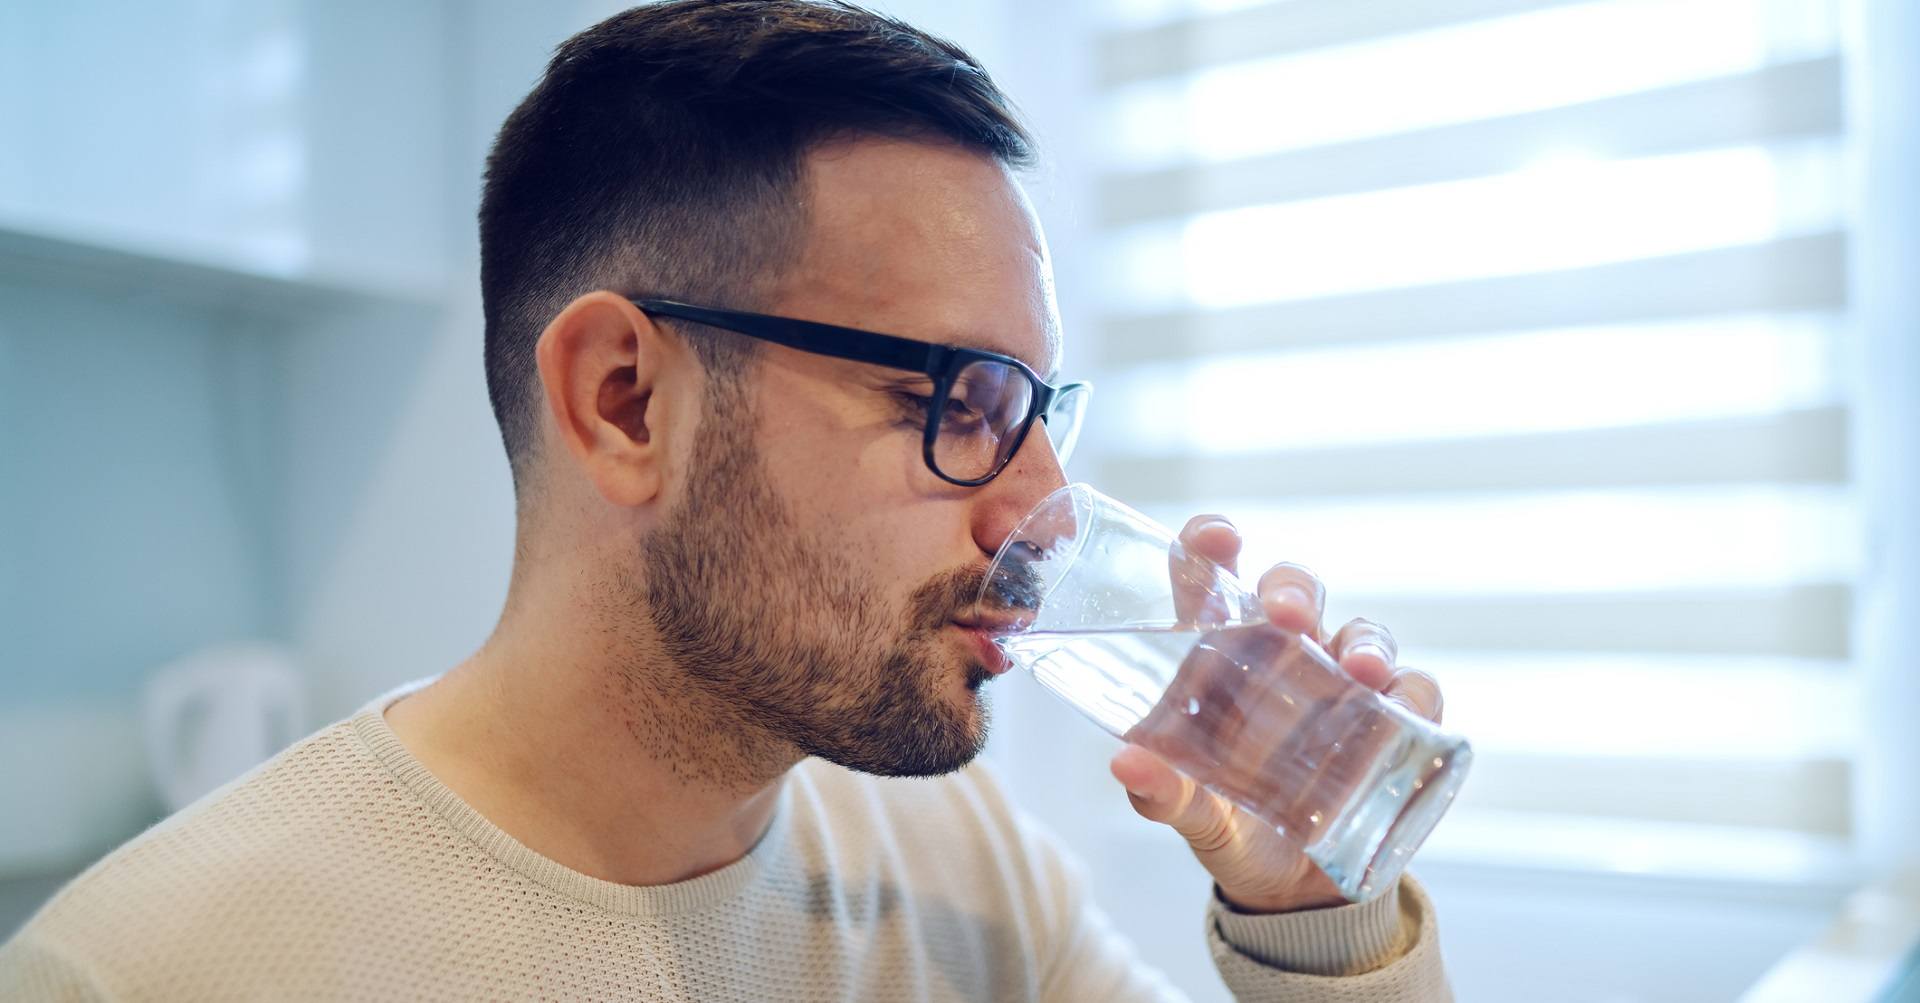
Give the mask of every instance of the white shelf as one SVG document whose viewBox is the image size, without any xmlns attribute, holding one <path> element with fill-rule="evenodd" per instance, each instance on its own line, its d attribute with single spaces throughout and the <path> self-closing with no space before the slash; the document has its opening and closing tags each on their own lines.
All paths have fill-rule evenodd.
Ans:
<svg viewBox="0 0 1920 1003">
<path fill-rule="evenodd" d="M 365 308 L 434 309 L 442 302 L 441 283 L 421 277 L 401 279 L 276 270 L 236 260 L 232 254 L 210 249 L 160 248 L 121 236 L 86 232 L 36 221 L 0 216 L 0 279 L 80 288 L 117 299 L 149 298 L 222 311 L 285 316 L 288 312 Z"/>
</svg>

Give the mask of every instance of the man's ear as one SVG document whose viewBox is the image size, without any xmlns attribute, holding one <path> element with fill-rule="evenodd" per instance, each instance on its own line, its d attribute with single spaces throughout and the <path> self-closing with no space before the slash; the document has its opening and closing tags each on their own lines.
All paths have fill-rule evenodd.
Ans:
<svg viewBox="0 0 1920 1003">
<path fill-rule="evenodd" d="M 635 506 L 652 500 L 661 492 L 666 454 L 663 432 L 668 420 L 660 391 L 662 373 L 670 370 L 679 346 L 630 301 L 610 291 L 595 291 L 576 298 L 553 319 L 538 339 L 535 355 L 544 394 L 562 443 L 603 497 L 614 505 Z"/>
</svg>

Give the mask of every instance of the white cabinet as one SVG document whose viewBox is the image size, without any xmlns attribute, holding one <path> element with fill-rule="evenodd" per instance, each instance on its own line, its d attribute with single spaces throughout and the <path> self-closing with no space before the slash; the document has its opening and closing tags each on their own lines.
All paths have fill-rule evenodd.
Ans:
<svg viewBox="0 0 1920 1003">
<path fill-rule="evenodd" d="M 103 0 L 0 4 L 0 226 L 249 272 L 342 285 L 432 290 L 444 281 L 453 194 L 446 183 L 449 117 L 449 19 L 443 4 L 221 0 L 188 4 L 133 4 Z"/>
</svg>

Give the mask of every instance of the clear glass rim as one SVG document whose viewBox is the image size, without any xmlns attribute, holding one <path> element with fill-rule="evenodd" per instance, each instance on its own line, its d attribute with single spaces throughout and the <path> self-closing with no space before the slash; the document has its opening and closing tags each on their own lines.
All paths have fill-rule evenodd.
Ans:
<svg viewBox="0 0 1920 1003">
<path fill-rule="evenodd" d="M 1071 497 L 1075 519 L 1075 531 L 1068 553 L 1048 557 L 1060 570 L 1043 583 L 1031 618 L 1018 625 L 1012 632 L 1026 631 L 1039 619 L 1039 612 L 1065 577 L 1065 570 L 1078 560 L 1086 545 L 1090 532 L 1090 517 L 1096 506 L 1097 489 L 1084 482 L 1072 482 L 1052 491 L 1023 516 L 1010 532 L 988 566 L 976 603 L 983 606 L 1009 552 L 1009 544 L 1024 537 L 1031 525 L 1063 495 Z"/>
</svg>

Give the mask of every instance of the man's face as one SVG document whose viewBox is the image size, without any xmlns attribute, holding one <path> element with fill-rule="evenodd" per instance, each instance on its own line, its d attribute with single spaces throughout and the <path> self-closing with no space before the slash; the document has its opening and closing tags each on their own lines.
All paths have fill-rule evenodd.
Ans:
<svg viewBox="0 0 1920 1003">
<path fill-rule="evenodd" d="M 962 488 L 938 479 L 921 460 L 924 409 L 909 398 L 928 391 L 922 376 L 768 346 L 742 394 L 710 400 L 682 496 L 646 543 L 647 607 L 668 653 L 696 683 L 807 753 L 862 772 L 923 776 L 953 770 L 974 758 L 986 738 L 986 714 L 978 689 L 989 678 L 979 636 L 953 622 L 969 613 L 988 560 L 1023 514 L 1065 480 L 1045 435 L 1036 429 L 1000 476 L 982 487 Z M 1046 377 L 1059 361 L 1059 327 L 1045 245 L 1029 205 L 1008 172 L 987 157 L 942 146 L 868 139 L 821 148 L 809 159 L 809 235 L 800 262 L 782 281 L 769 312 L 936 342 L 985 348 L 1019 358 Z"/>
</svg>

